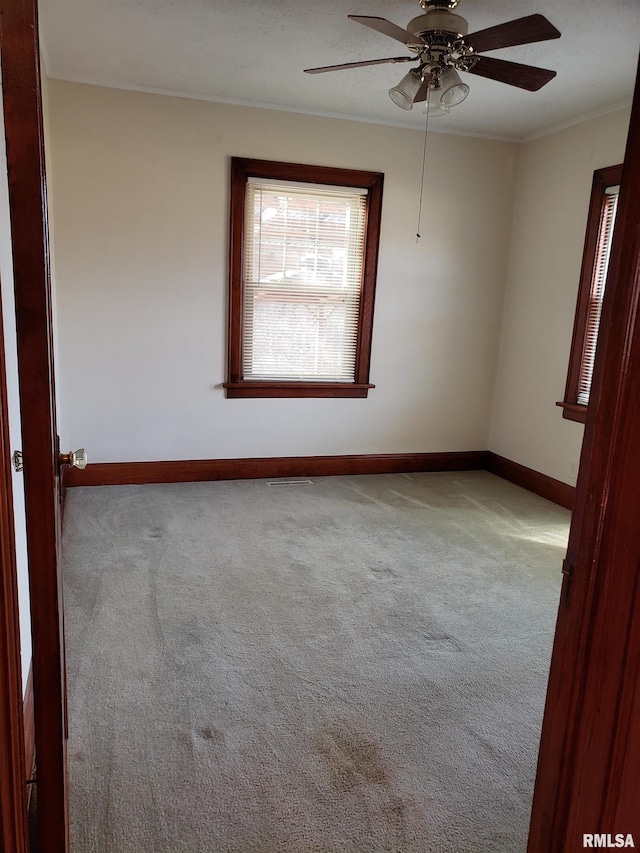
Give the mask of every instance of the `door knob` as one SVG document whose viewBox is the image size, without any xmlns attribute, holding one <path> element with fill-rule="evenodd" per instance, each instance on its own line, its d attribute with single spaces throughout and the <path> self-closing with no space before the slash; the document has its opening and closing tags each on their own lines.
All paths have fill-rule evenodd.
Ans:
<svg viewBox="0 0 640 853">
<path fill-rule="evenodd" d="M 71 451 L 67 454 L 59 453 L 60 465 L 66 465 L 80 469 L 85 469 L 88 463 L 88 459 L 87 454 L 84 448 L 75 451 Z"/>
</svg>

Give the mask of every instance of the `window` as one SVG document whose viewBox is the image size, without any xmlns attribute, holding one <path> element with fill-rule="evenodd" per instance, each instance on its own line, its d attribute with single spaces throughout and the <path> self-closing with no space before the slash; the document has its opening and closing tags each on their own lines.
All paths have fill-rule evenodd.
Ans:
<svg viewBox="0 0 640 853">
<path fill-rule="evenodd" d="M 379 173 L 232 158 L 228 382 L 224 383 L 228 397 L 366 397 L 369 389 L 369 367 L 382 195 L 383 175 Z"/>
<path fill-rule="evenodd" d="M 594 171 L 594 174 L 579 288 L 568 374 L 564 401 L 558 404 L 563 408 L 563 417 L 584 423 L 589 400 L 599 326 L 607 274 L 622 171 L 622 165 Z"/>
</svg>

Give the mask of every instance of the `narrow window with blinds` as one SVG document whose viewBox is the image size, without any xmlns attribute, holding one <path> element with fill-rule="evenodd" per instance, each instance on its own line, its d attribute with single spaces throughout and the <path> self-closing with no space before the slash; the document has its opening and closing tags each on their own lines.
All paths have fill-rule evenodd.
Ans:
<svg viewBox="0 0 640 853">
<path fill-rule="evenodd" d="M 232 158 L 230 291 L 229 310 L 229 375 L 225 386 L 228 397 L 366 397 L 369 389 L 369 367 L 383 176 L 377 173 Z"/>
<path fill-rule="evenodd" d="M 591 390 L 597 343 L 619 194 L 622 165 L 594 171 L 585 243 L 567 381 L 564 401 L 558 404 L 563 408 L 563 417 L 584 423 Z"/>
<path fill-rule="evenodd" d="M 577 404 L 588 405 L 591 385 L 604 291 L 609 262 L 611 243 L 619 193 L 619 186 L 605 188 L 601 212 L 596 250 L 596 254 L 591 283 L 583 348 L 578 385 Z"/>
</svg>

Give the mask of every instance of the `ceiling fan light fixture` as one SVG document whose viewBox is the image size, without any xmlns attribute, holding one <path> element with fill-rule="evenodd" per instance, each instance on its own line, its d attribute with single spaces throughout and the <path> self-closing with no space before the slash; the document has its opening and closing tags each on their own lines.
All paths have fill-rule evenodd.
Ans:
<svg viewBox="0 0 640 853">
<path fill-rule="evenodd" d="M 416 97 L 422 85 L 422 77 L 414 68 L 407 73 L 397 85 L 389 90 L 389 95 L 392 101 L 398 106 L 403 109 L 408 110 L 412 109 Z"/>
<path fill-rule="evenodd" d="M 436 117 L 446 115 L 450 113 L 450 108 L 445 106 L 439 100 L 435 100 L 428 103 L 423 110 L 423 115 L 431 117 Z"/>
<path fill-rule="evenodd" d="M 448 109 L 461 103 L 467 96 L 469 92 L 469 86 L 461 80 L 457 72 L 454 68 L 450 67 L 441 75 L 439 82 L 440 102 L 441 106 Z"/>
</svg>

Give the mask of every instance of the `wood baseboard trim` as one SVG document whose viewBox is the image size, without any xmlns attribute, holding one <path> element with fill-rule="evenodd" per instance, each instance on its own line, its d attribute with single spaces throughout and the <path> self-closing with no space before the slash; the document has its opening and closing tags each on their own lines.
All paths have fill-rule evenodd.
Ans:
<svg viewBox="0 0 640 853">
<path fill-rule="evenodd" d="M 24 692 L 23 716 L 24 722 L 25 752 L 25 765 L 28 778 L 32 778 L 33 772 L 35 765 L 35 728 L 34 705 L 33 673 L 31 665 L 30 667 Z M 28 789 L 29 796 L 31 791 L 31 785 Z"/>
<path fill-rule="evenodd" d="M 380 454 L 329 456 L 288 457 L 149 462 L 99 463 L 90 465 L 85 469 L 65 469 L 64 474 L 64 487 L 113 485 L 153 484 L 241 479 L 350 475 L 468 470 L 481 470 L 487 467 L 487 451 L 469 451 L 465 452 L 435 453 Z"/>
<path fill-rule="evenodd" d="M 63 469 L 63 494 L 69 487 L 116 485 L 135 485 L 245 479 L 399 473 L 474 470 L 486 470 L 566 508 L 572 509 L 575 491 L 574 487 L 489 451 L 458 452 L 289 457 L 281 457 L 145 462 L 99 463 L 90 465 L 85 469 Z"/>
<path fill-rule="evenodd" d="M 526 489 L 542 497 L 568 509 L 572 509 L 575 495 L 575 488 L 558 480 L 517 463 L 489 451 L 487 455 L 487 470 L 492 473 Z"/>
</svg>

